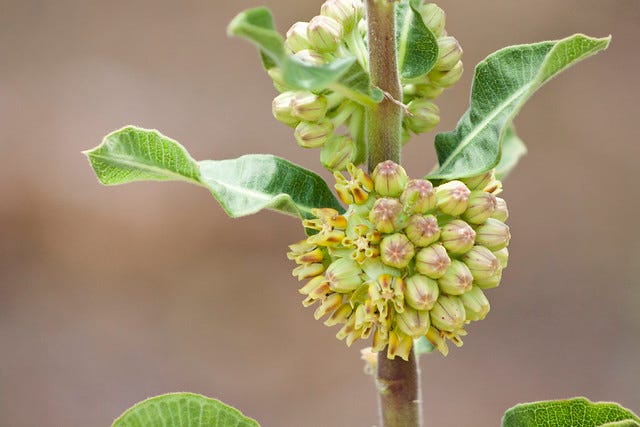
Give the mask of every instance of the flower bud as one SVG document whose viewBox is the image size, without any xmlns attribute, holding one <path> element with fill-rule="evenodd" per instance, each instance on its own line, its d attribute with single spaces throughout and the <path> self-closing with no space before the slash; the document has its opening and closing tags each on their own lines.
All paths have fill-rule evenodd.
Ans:
<svg viewBox="0 0 640 427">
<path fill-rule="evenodd" d="M 460 181 L 454 180 L 444 183 L 436 188 L 437 203 L 438 207 L 443 213 L 454 216 L 457 216 L 463 213 L 466 209 L 468 205 L 470 194 L 469 189 Z"/>
<path fill-rule="evenodd" d="M 419 247 L 425 247 L 437 241 L 440 237 L 440 229 L 436 217 L 432 215 L 414 215 L 409 218 L 405 232 L 406 235 L 413 244 Z"/>
<path fill-rule="evenodd" d="M 327 110 L 327 99 L 323 96 L 304 91 L 296 91 L 291 99 L 291 115 L 301 121 L 315 122 L 324 118 Z"/>
<path fill-rule="evenodd" d="M 405 235 L 400 233 L 393 234 L 383 238 L 380 244 L 380 255 L 383 262 L 388 265 L 397 268 L 405 268 L 413 258 L 415 254 L 415 250 L 413 245 Z"/>
<path fill-rule="evenodd" d="M 423 214 L 435 209 L 437 202 L 435 191 L 430 181 L 419 179 L 415 179 L 409 181 L 400 197 L 400 199 L 404 206 L 405 211 L 409 213 L 416 213 Z"/>
<path fill-rule="evenodd" d="M 509 254 L 508 248 L 503 248 L 503 249 L 496 251 L 493 252 L 494 256 L 497 258 L 500 263 L 500 264 L 503 269 L 507 267 Z"/>
<path fill-rule="evenodd" d="M 333 326 L 337 324 L 344 324 L 351 315 L 353 311 L 352 307 L 349 303 L 345 303 L 335 310 L 324 323 L 327 326 Z"/>
<path fill-rule="evenodd" d="M 320 15 L 315 17 L 309 22 L 307 34 L 309 42 L 314 49 L 320 52 L 332 52 L 336 50 L 341 41 L 343 34 L 343 29 L 342 24 L 334 19 L 327 16 Z"/>
<path fill-rule="evenodd" d="M 491 218 L 495 219 L 499 221 L 504 222 L 508 219 L 509 215 L 509 213 L 507 205 L 505 200 L 501 198 L 497 197 L 496 198 L 496 209 L 492 215 Z"/>
<path fill-rule="evenodd" d="M 404 118 L 405 123 L 409 129 L 416 133 L 422 133 L 427 132 L 435 128 L 440 123 L 440 113 L 439 108 L 436 104 L 429 100 L 424 98 L 418 98 L 411 101 L 407 106 L 407 113 Z"/>
<path fill-rule="evenodd" d="M 502 268 L 498 259 L 490 250 L 482 246 L 474 246 L 471 250 L 463 255 L 461 259 L 468 267 L 475 281 L 476 280 L 482 280 L 487 279 L 499 272 Z"/>
<path fill-rule="evenodd" d="M 482 191 L 472 191 L 469 198 L 469 202 L 466 210 L 461 217 L 471 224 L 480 224 L 486 221 L 494 213 L 497 208 L 497 201 L 495 196 L 489 193 L 486 193 Z"/>
<path fill-rule="evenodd" d="M 473 277 L 467 266 L 463 262 L 453 259 L 450 266 L 442 277 L 437 280 L 441 291 L 450 295 L 461 295 L 471 289 L 473 280 Z"/>
<path fill-rule="evenodd" d="M 439 57 L 433 69 L 440 71 L 447 71 L 452 69 L 461 59 L 463 51 L 458 41 L 452 36 L 438 38 Z"/>
<path fill-rule="evenodd" d="M 321 7 L 321 15 L 330 17 L 342 24 L 345 33 L 348 33 L 353 30 L 355 26 L 361 19 L 364 13 L 364 8 L 362 2 L 357 0 L 327 0 Z"/>
<path fill-rule="evenodd" d="M 279 92 L 283 93 L 289 91 L 290 89 L 286 83 L 285 83 L 281 69 L 277 67 L 271 67 L 267 72 L 273 82 L 274 87 Z"/>
<path fill-rule="evenodd" d="M 436 37 L 438 37 L 443 34 L 445 26 L 446 16 L 444 11 L 434 3 L 428 3 L 420 6 L 419 10 L 425 24 L 432 32 Z"/>
<path fill-rule="evenodd" d="M 504 248 L 509 244 L 510 238 L 510 231 L 508 226 L 502 222 L 492 218 L 488 218 L 487 221 L 476 228 L 476 243 L 486 247 L 492 251 L 496 251 Z"/>
<path fill-rule="evenodd" d="M 495 170 L 493 169 L 482 174 L 467 178 L 461 179 L 461 180 L 470 190 L 475 191 L 483 191 L 491 182 L 495 181 Z"/>
<path fill-rule="evenodd" d="M 417 338 L 426 334 L 430 326 L 430 317 L 428 311 L 419 311 L 409 307 L 405 307 L 405 310 L 397 315 L 396 320 L 397 328 L 404 333 L 414 338 Z"/>
<path fill-rule="evenodd" d="M 478 286 L 473 286 L 471 290 L 460 296 L 460 298 L 464 305 L 466 320 L 471 321 L 476 321 L 484 319 L 490 310 L 490 305 L 488 300 L 482 291 Z"/>
<path fill-rule="evenodd" d="M 439 295 L 439 287 L 436 281 L 420 274 L 417 274 L 410 277 L 405 280 L 405 303 L 417 310 L 431 310 L 433 307 Z"/>
<path fill-rule="evenodd" d="M 357 263 L 348 258 L 340 258 L 333 262 L 327 269 L 325 273 L 325 277 L 332 291 L 342 293 L 346 293 L 354 290 L 359 287 L 362 283 L 360 276 L 362 270 L 358 267 Z"/>
<path fill-rule="evenodd" d="M 392 233 L 403 228 L 406 222 L 402 204 L 397 199 L 385 198 L 381 198 L 376 200 L 369 214 L 369 219 L 375 228 L 382 233 Z"/>
<path fill-rule="evenodd" d="M 336 293 L 332 293 L 318 306 L 314 313 L 315 319 L 318 320 L 328 314 L 333 312 L 339 308 L 342 304 L 342 294 Z"/>
<path fill-rule="evenodd" d="M 396 197 L 400 195 L 408 184 L 408 177 L 406 172 L 403 167 L 390 160 L 377 164 L 371 175 L 377 193 L 382 196 L 389 196 Z"/>
<path fill-rule="evenodd" d="M 465 319 L 465 309 L 460 297 L 456 296 L 443 295 L 441 294 L 434 307 L 430 312 L 432 325 L 442 331 L 451 332 L 455 332 L 459 330 L 463 327 Z"/>
<path fill-rule="evenodd" d="M 295 96 L 297 92 L 285 92 L 275 97 L 272 103 L 272 112 L 274 117 L 279 121 L 287 125 L 287 126 L 294 127 L 298 124 L 300 120 L 293 116 L 291 102 Z"/>
<path fill-rule="evenodd" d="M 461 77 L 464 70 L 462 61 L 458 61 L 449 71 L 444 71 L 432 70 L 428 75 L 433 84 L 441 87 L 446 88 L 453 86 Z"/>
<path fill-rule="evenodd" d="M 502 277 L 502 268 L 497 273 L 493 275 L 486 279 L 476 280 L 473 283 L 482 289 L 489 289 L 493 288 L 498 287 L 501 281 Z"/>
<path fill-rule="evenodd" d="M 440 239 L 445 248 L 452 254 L 462 254 L 468 251 L 473 247 L 476 236 L 476 232 L 465 222 L 461 220 L 453 220 L 442 227 Z"/>
<path fill-rule="evenodd" d="M 285 47 L 294 53 L 310 48 L 310 44 L 307 36 L 307 32 L 309 23 L 307 22 L 295 22 L 289 29 L 286 34 Z"/>
<path fill-rule="evenodd" d="M 443 276 L 451 264 L 451 260 L 448 255 L 446 249 L 440 244 L 434 244 L 426 248 L 421 249 L 417 254 L 416 259 L 416 270 L 421 274 L 433 279 L 437 279 Z"/>
<path fill-rule="evenodd" d="M 324 57 L 319 53 L 315 51 L 307 49 L 294 53 L 293 57 L 306 64 L 313 65 L 319 65 L 325 63 Z"/>
<path fill-rule="evenodd" d="M 323 147 L 320 155 L 320 159 L 323 165 L 328 169 L 332 171 L 338 171 L 345 170 L 349 164 L 354 162 L 356 148 L 355 143 L 349 136 L 333 136 Z"/>
<path fill-rule="evenodd" d="M 416 95 L 422 98 L 430 99 L 434 99 L 440 96 L 444 90 L 444 88 L 429 83 L 425 84 L 417 84 L 415 87 Z"/>
<path fill-rule="evenodd" d="M 305 148 L 317 148 L 322 146 L 329 140 L 333 133 L 334 128 L 333 124 L 330 120 L 324 119 L 318 122 L 300 122 L 295 129 L 294 135 L 299 146 Z"/>
</svg>

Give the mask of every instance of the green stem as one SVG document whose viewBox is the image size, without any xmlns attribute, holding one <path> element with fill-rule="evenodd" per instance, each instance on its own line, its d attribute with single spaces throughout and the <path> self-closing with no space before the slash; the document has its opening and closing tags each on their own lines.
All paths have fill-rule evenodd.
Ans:
<svg viewBox="0 0 640 427">
<path fill-rule="evenodd" d="M 368 168 L 370 172 L 382 161 L 389 160 L 400 163 L 402 108 L 396 101 L 402 101 L 402 94 L 397 63 L 395 33 L 395 2 L 387 0 L 366 0 L 369 41 L 369 68 L 372 84 L 384 91 L 386 96 L 381 103 L 367 108 L 366 121 L 368 149 Z M 422 427 L 419 372 L 413 350 L 407 362 L 399 358 L 392 360 L 386 358 L 386 349 L 378 353 L 378 363 L 376 378 L 382 427 Z"/>
</svg>

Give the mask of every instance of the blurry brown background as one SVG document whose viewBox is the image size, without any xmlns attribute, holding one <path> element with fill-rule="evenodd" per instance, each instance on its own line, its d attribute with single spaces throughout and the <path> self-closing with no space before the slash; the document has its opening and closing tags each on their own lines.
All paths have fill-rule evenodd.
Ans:
<svg viewBox="0 0 640 427">
<path fill-rule="evenodd" d="M 229 220 L 206 191 L 183 184 L 143 183 L 114 188 L 100 187 L 80 151 L 97 145 L 106 133 L 129 123 L 158 129 L 186 145 L 195 158 L 228 158 L 251 152 L 271 152 L 319 171 L 318 153 L 297 149 L 290 130 L 271 118 L 270 104 L 275 92 L 259 64 L 255 49 L 244 41 L 226 38 L 225 25 L 242 9 L 261 4 L 255 1 L 72 1 L 0 0 L 0 387 L 0 426 L 106 426 L 130 405 L 149 396 L 171 391 L 191 391 L 222 399 L 269 426 L 370 426 L 378 423 L 372 379 L 364 376 L 357 346 L 349 350 L 333 336 L 337 332 L 312 319 L 312 311 L 302 308 L 285 247 L 303 236 L 296 220 L 269 212 L 238 220 Z M 504 410 L 517 402 L 584 395 L 593 400 L 614 400 L 640 411 L 640 231 L 638 115 L 640 56 L 640 1 L 632 0 L 445 1 L 440 4 L 448 11 L 447 30 L 461 40 L 467 72 L 461 83 L 439 100 L 443 118 L 439 131 L 452 129 L 467 105 L 473 64 L 504 45 L 564 37 L 575 32 L 614 37 L 610 49 L 550 82 L 527 106 L 515 123 L 531 151 L 506 184 L 513 235 L 510 264 L 500 288 L 489 293 L 493 309 L 485 321 L 473 325 L 462 349 L 453 348 L 447 359 L 435 353 L 421 360 L 425 410 L 429 426 L 497 426 Z M 269 0 L 281 32 L 292 23 L 318 13 L 319 1 Z M 432 134 L 411 142 L 404 152 L 409 174 L 420 175 L 433 165 Z"/>
</svg>

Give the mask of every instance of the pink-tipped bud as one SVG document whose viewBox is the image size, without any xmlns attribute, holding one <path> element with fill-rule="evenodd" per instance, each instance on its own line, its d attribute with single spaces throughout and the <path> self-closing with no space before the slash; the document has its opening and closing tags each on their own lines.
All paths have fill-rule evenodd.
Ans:
<svg viewBox="0 0 640 427">
<path fill-rule="evenodd" d="M 461 259 L 468 267 L 475 280 L 481 280 L 488 279 L 499 272 L 502 268 L 498 259 L 490 250 L 482 246 L 474 246 L 471 250 L 464 254 Z"/>
<path fill-rule="evenodd" d="M 418 134 L 427 132 L 432 130 L 440 123 L 440 111 L 438 106 L 430 100 L 425 98 L 418 98 L 411 101 L 407 106 L 407 113 L 404 119 L 406 126 L 412 131 Z"/>
<path fill-rule="evenodd" d="M 434 307 L 430 312 L 432 325 L 442 331 L 451 332 L 455 332 L 459 330 L 463 327 L 466 316 L 465 315 L 465 308 L 459 296 L 440 295 Z"/>
<path fill-rule="evenodd" d="M 331 52 L 335 51 L 342 40 L 343 34 L 343 28 L 342 24 L 334 19 L 327 16 L 320 15 L 314 17 L 309 23 L 307 33 L 307 37 L 312 48 L 320 52 Z"/>
<path fill-rule="evenodd" d="M 428 311 L 419 311 L 406 306 L 403 312 L 398 314 L 396 318 L 397 326 L 403 333 L 412 337 L 413 338 L 418 338 L 426 334 L 430 326 L 430 317 Z"/>
<path fill-rule="evenodd" d="M 327 269 L 325 273 L 325 277 L 330 287 L 334 292 L 345 293 L 353 291 L 359 287 L 362 283 L 360 276 L 362 272 L 357 263 L 347 258 L 340 258 L 333 262 Z"/>
<path fill-rule="evenodd" d="M 490 305 L 488 300 L 482 291 L 478 286 L 474 286 L 471 290 L 460 297 L 465 308 L 466 321 L 476 321 L 484 319 L 490 310 Z"/>
<path fill-rule="evenodd" d="M 342 24 L 345 33 L 351 32 L 363 16 L 364 12 L 364 6 L 361 0 L 327 0 L 321 7 L 321 14 L 332 18 Z"/>
<path fill-rule="evenodd" d="M 463 51 L 458 41 L 453 36 L 446 36 L 438 39 L 439 56 L 434 68 L 435 70 L 442 71 L 447 71 L 452 69 L 461 59 Z"/>
<path fill-rule="evenodd" d="M 419 247 L 426 247 L 437 241 L 440 237 L 440 229 L 436 217 L 432 215 L 414 215 L 409 218 L 405 232 L 406 235 L 413 244 Z"/>
<path fill-rule="evenodd" d="M 469 199 L 469 203 L 466 211 L 463 213 L 462 218 L 472 224 L 480 224 L 486 221 L 497 209 L 497 201 L 495 195 L 481 191 L 472 191 Z"/>
<path fill-rule="evenodd" d="M 439 296 L 439 289 L 437 281 L 420 274 L 417 274 L 410 277 L 405 280 L 405 303 L 417 310 L 431 310 Z"/>
<path fill-rule="evenodd" d="M 294 94 L 291 100 L 291 115 L 301 121 L 315 122 L 324 118 L 327 110 L 327 100 L 324 96 L 304 91 L 298 91 L 293 93 Z"/>
<path fill-rule="evenodd" d="M 473 277 L 467 266 L 463 262 L 456 260 L 452 260 L 451 265 L 442 277 L 437 280 L 441 291 L 450 295 L 461 295 L 471 289 L 473 280 Z"/>
<path fill-rule="evenodd" d="M 449 71 L 444 71 L 432 70 L 428 75 L 430 79 L 433 84 L 441 87 L 446 88 L 450 87 L 460 80 L 464 70 L 462 61 L 458 61 Z"/>
<path fill-rule="evenodd" d="M 383 238 L 380 244 L 380 255 L 383 262 L 387 265 L 397 268 L 405 268 L 413 258 L 415 253 L 415 250 L 413 245 L 405 235 L 400 233 L 396 233 Z"/>
<path fill-rule="evenodd" d="M 400 196 L 407 185 L 408 181 L 408 177 L 406 172 L 403 167 L 392 161 L 388 160 L 377 165 L 372 173 L 371 177 L 374 183 L 375 190 L 379 195 L 395 197 Z"/>
<path fill-rule="evenodd" d="M 442 227 L 440 239 L 445 248 L 452 254 L 462 254 L 468 251 L 473 247 L 476 236 L 476 232 L 472 229 L 470 225 L 461 220 L 453 220 Z"/>
<path fill-rule="evenodd" d="M 461 215 L 467 208 L 471 192 L 461 181 L 453 180 L 441 185 L 436 188 L 437 203 L 439 210 L 446 214 L 453 216 Z"/>
<path fill-rule="evenodd" d="M 408 182 L 400 197 L 400 199 L 404 206 L 406 212 L 413 213 L 424 214 L 435 209 L 437 202 L 436 194 L 433 186 L 429 180 L 415 179 Z"/>
<path fill-rule="evenodd" d="M 461 179 L 461 180 L 470 190 L 475 191 L 483 191 L 491 183 L 495 180 L 495 170 L 493 169 L 478 175 L 467 178 Z"/>
<path fill-rule="evenodd" d="M 443 276 L 451 264 L 451 260 L 448 255 L 446 249 L 440 244 L 434 244 L 426 248 L 421 249 L 417 254 L 416 259 L 416 270 L 421 274 L 433 279 L 437 279 Z"/>
<path fill-rule="evenodd" d="M 492 252 L 496 257 L 500 263 L 500 264 L 503 269 L 507 267 L 509 254 L 508 248 L 504 248 L 500 250 Z"/>
<path fill-rule="evenodd" d="M 486 279 L 475 280 L 473 283 L 482 289 L 489 289 L 497 287 L 500 285 L 502 277 L 502 268 L 497 273 L 493 275 Z"/>
<path fill-rule="evenodd" d="M 497 204 L 496 209 L 492 215 L 491 218 L 495 219 L 502 222 L 506 222 L 509 216 L 509 213 L 507 205 L 505 200 L 499 197 L 496 197 Z"/>
<path fill-rule="evenodd" d="M 419 10 L 425 24 L 433 33 L 437 37 L 441 36 L 444 33 L 446 18 L 445 12 L 438 6 L 434 3 L 421 4 Z"/>
<path fill-rule="evenodd" d="M 397 199 L 385 198 L 379 198 L 374 204 L 369 214 L 369 219 L 377 230 L 383 233 L 392 233 L 403 228 L 406 222 L 402 204 Z"/>
<path fill-rule="evenodd" d="M 509 245 L 510 237 L 510 231 L 508 226 L 502 222 L 492 218 L 489 218 L 486 222 L 476 228 L 476 240 L 477 244 L 484 246 L 493 251 L 496 251 L 504 248 Z"/>
<path fill-rule="evenodd" d="M 295 117 L 294 117 L 291 103 L 293 99 L 296 95 L 296 92 L 285 92 L 275 97 L 272 103 L 272 112 L 274 117 L 279 121 L 284 124 L 291 127 L 295 127 L 301 120 Z"/>
<path fill-rule="evenodd" d="M 286 33 L 285 47 L 289 49 L 293 53 L 310 48 L 310 44 L 307 36 L 308 22 L 295 22 Z"/>
<path fill-rule="evenodd" d="M 352 138 L 348 136 L 335 136 L 323 145 L 320 155 L 321 162 L 325 167 L 331 171 L 341 171 L 346 169 L 349 164 L 355 160 L 356 152 L 356 145 Z"/>
</svg>

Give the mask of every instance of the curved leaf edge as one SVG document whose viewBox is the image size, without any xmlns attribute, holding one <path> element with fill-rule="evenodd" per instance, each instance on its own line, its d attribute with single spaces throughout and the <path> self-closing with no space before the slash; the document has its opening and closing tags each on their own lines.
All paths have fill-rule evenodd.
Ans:
<svg viewBox="0 0 640 427">
<path fill-rule="evenodd" d="M 255 420 L 245 415 L 239 410 L 217 399 L 211 398 L 200 394 L 188 392 L 173 392 L 155 396 L 153 396 L 137 403 L 128 409 L 117 418 L 113 422 L 111 427 L 118 427 L 118 423 L 123 422 L 127 416 L 136 410 L 151 403 L 164 401 L 169 399 L 182 398 L 193 398 L 200 399 L 208 403 L 223 407 L 228 411 L 237 416 L 246 420 L 246 422 L 255 424 L 256 427 L 260 427 L 259 423 Z"/>
</svg>

